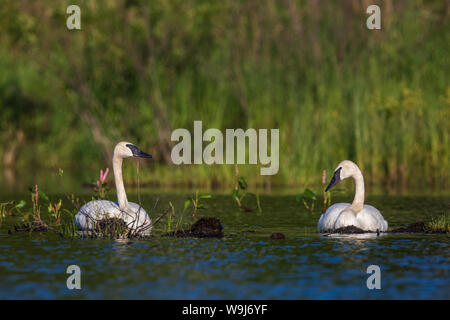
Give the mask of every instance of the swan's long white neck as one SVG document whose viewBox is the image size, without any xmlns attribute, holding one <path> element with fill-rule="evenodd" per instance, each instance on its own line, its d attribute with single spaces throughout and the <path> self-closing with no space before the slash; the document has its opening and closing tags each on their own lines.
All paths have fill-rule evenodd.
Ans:
<svg viewBox="0 0 450 320">
<path fill-rule="evenodd" d="M 128 207 L 128 202 L 124 186 L 122 175 L 122 165 L 123 159 L 120 157 L 114 154 L 113 159 L 113 167 L 116 189 L 119 206 L 120 209 L 125 211 Z"/>
<path fill-rule="evenodd" d="M 363 209 L 364 203 L 365 191 L 364 184 L 364 180 L 363 176 L 359 168 L 357 170 L 352 176 L 355 182 L 355 196 L 350 208 L 351 209 L 357 214 Z"/>
</svg>

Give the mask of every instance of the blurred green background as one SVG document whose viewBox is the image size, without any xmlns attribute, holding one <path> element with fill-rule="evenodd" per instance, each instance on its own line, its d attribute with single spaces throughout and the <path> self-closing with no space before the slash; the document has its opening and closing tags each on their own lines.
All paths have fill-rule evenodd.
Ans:
<svg viewBox="0 0 450 320">
<path fill-rule="evenodd" d="M 450 58 L 450 1 L 399 1 L 299 1 L 295 0 L 203 1 L 168 0 L 70 1 L 37 1 L 3 0 L 0 7 L 0 164 L 4 188 L 33 179 L 41 172 L 51 172 L 61 168 L 78 176 L 80 180 L 94 180 L 100 168 L 110 167 L 110 158 L 115 142 L 129 140 L 155 157 L 148 170 L 141 170 L 143 183 L 172 187 L 227 187 L 234 183 L 234 168 L 230 165 L 174 166 L 170 160 L 171 147 L 170 134 L 176 128 L 193 129 L 193 120 L 203 120 L 203 128 L 280 128 L 280 170 L 276 176 L 260 176 L 258 166 L 243 166 L 241 170 L 251 184 L 268 187 L 321 183 L 322 170 L 326 168 L 328 176 L 342 159 L 355 160 L 363 171 L 367 185 L 399 190 L 448 190 L 450 166 Z M 69 31 L 66 27 L 66 8 L 71 3 L 81 7 L 81 31 Z M 382 30 L 368 30 L 366 9 L 371 3 L 381 6 Z M 135 166 L 127 164 L 126 171 L 135 170 Z"/>
</svg>

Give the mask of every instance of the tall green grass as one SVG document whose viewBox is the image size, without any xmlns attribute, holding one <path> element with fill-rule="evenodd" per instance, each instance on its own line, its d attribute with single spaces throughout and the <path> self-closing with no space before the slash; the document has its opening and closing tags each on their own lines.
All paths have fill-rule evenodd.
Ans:
<svg viewBox="0 0 450 320">
<path fill-rule="evenodd" d="M 360 1 L 341 1 L 318 5 L 318 1 L 203 1 L 122 1 L 103 3 L 80 1 L 82 12 L 82 31 L 69 32 L 65 27 L 65 9 L 70 1 L 31 3 L 27 1 L 7 1 L 0 10 L 0 28 L 5 31 L 0 36 L 0 156 L 5 166 L 24 168 L 32 166 L 95 168 L 104 166 L 116 141 L 129 140 L 153 154 L 156 162 L 145 180 L 163 185 L 232 185 L 234 178 L 233 166 L 185 166 L 177 168 L 167 165 L 171 144 L 167 136 L 175 128 L 192 129 L 194 120 L 203 120 L 203 128 L 280 128 L 280 172 L 274 177 L 259 177 L 259 169 L 249 166 L 240 168 L 252 185 L 297 185 L 320 180 L 322 170 L 332 171 L 342 159 L 355 160 L 364 172 L 367 183 L 395 188 L 428 187 L 448 188 L 450 162 L 450 98 L 449 63 L 450 41 L 448 9 L 442 1 L 380 1 L 382 12 L 382 31 L 367 31 L 365 8 Z M 17 144 L 19 130 L 26 137 Z M 6 163 L 11 152 L 15 162 Z"/>
</svg>

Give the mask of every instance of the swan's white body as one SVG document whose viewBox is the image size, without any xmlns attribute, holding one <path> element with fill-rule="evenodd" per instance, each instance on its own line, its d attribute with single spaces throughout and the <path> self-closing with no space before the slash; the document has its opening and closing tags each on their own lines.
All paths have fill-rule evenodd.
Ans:
<svg viewBox="0 0 450 320">
<path fill-rule="evenodd" d="M 332 180 L 327 190 L 333 186 L 339 181 L 348 177 L 352 177 L 355 182 L 355 197 L 352 204 L 346 203 L 338 203 L 329 207 L 325 213 L 321 215 L 318 224 L 320 231 L 325 231 L 334 230 L 343 227 L 350 226 L 354 226 L 366 231 L 387 231 L 388 227 L 388 224 L 379 211 L 375 207 L 368 205 L 364 205 L 364 180 L 361 172 L 357 165 L 347 159 L 339 164 L 335 171 L 335 175 Z"/>
<path fill-rule="evenodd" d="M 128 227 L 135 231 L 140 231 L 139 234 L 144 235 L 149 235 L 151 231 L 151 220 L 145 210 L 136 203 L 129 202 L 127 210 L 121 210 L 118 203 L 107 200 L 96 200 L 86 203 L 75 216 L 76 225 L 80 228 L 85 231 L 91 230 L 98 221 L 108 218 L 118 218 L 124 220 Z"/>
<path fill-rule="evenodd" d="M 151 157 L 138 149 L 130 143 L 125 142 L 121 142 L 114 148 L 113 162 L 113 166 L 118 202 L 106 200 L 97 200 L 91 201 L 84 205 L 75 216 L 75 224 L 84 231 L 88 231 L 92 229 L 95 224 L 102 219 L 113 218 L 118 218 L 124 220 L 128 227 L 138 234 L 143 235 L 149 235 L 151 231 L 152 223 L 150 218 L 145 210 L 136 203 L 128 202 L 124 186 L 122 175 L 122 159 L 139 155 L 133 152 L 140 152 L 144 157 Z M 130 145 L 136 149 L 130 149 Z"/>
<path fill-rule="evenodd" d="M 352 205 L 348 203 L 336 203 L 328 208 L 324 215 L 322 214 L 318 223 L 319 229 L 322 231 L 332 230 L 351 225 L 355 226 L 363 230 L 370 231 L 386 231 L 388 227 L 388 224 L 379 211 L 375 207 L 368 205 L 364 205 L 363 208 L 357 215 L 351 210 L 345 210 Z"/>
</svg>

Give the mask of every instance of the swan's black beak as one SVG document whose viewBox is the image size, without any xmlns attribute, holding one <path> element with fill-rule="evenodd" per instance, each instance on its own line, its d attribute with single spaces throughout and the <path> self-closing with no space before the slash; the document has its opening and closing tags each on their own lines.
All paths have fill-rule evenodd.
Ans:
<svg viewBox="0 0 450 320">
<path fill-rule="evenodd" d="M 340 172 L 342 168 L 338 168 L 334 173 L 334 174 L 329 184 L 325 190 L 325 192 L 326 192 L 334 186 L 341 180 L 340 177 Z"/>
<path fill-rule="evenodd" d="M 152 155 L 146 153 L 141 150 L 135 146 L 131 144 L 127 144 L 126 146 L 132 151 L 133 157 L 148 158 L 152 158 Z"/>
</svg>

